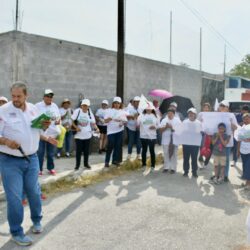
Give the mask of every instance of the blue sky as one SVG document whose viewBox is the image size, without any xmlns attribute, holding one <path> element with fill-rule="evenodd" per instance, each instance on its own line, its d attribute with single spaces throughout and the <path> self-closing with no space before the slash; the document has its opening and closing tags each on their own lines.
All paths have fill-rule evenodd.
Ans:
<svg viewBox="0 0 250 250">
<path fill-rule="evenodd" d="M 192 68 L 199 69 L 199 28 L 203 28 L 203 70 L 212 73 L 223 73 L 224 41 L 212 32 L 210 28 L 198 19 L 184 6 L 183 2 L 196 11 L 204 18 L 232 44 L 234 48 L 227 46 L 227 70 L 231 69 L 234 65 L 240 62 L 244 55 L 249 53 L 250 38 L 249 34 L 250 20 L 249 16 L 250 0 L 131 0 L 126 0 L 126 53 L 132 54 L 165 62 L 169 62 L 169 12 L 173 11 L 173 63 L 178 64 L 185 61 Z M 22 31 L 76 42 L 95 46 L 107 49 L 116 50 L 117 14 L 117 0 L 36 0 L 20 0 L 21 15 L 22 19 L 21 27 Z M 15 11 L 15 0 L 0 0 L 0 32 L 5 32 L 13 29 L 13 19 Z"/>
</svg>

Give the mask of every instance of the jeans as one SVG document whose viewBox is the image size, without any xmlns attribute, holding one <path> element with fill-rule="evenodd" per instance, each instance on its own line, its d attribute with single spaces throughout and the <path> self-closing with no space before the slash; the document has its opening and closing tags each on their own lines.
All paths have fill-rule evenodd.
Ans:
<svg viewBox="0 0 250 250">
<path fill-rule="evenodd" d="M 199 149 L 199 146 L 189 145 L 183 145 L 183 169 L 185 174 L 188 174 L 190 168 L 190 164 L 189 161 L 191 156 L 192 173 L 194 175 L 198 174 L 197 173 L 197 170 L 198 166 L 197 161 Z"/>
<path fill-rule="evenodd" d="M 226 147 L 226 160 L 225 173 L 225 177 L 228 177 L 229 176 L 230 162 L 231 149 L 233 148 L 229 147 Z"/>
<path fill-rule="evenodd" d="M 72 132 L 73 131 L 67 131 L 65 135 L 64 141 L 64 145 L 63 146 L 65 147 L 65 151 L 66 153 L 70 153 L 71 149 Z M 57 153 L 61 153 L 63 148 L 58 148 L 57 151 Z"/>
<path fill-rule="evenodd" d="M 29 203 L 31 215 L 31 219 L 34 223 L 38 223 L 42 218 L 41 198 L 40 197 L 41 191 L 38 182 L 39 163 L 38 158 L 36 154 L 29 156 L 30 163 L 26 160 L 22 158 L 19 159 L 2 154 L 0 154 L 0 162 L 2 179 L 6 197 L 7 203 L 7 216 L 11 234 L 15 236 L 24 234 L 23 229 L 21 225 L 23 221 L 24 215 L 24 209 L 22 204 L 23 190 L 27 196 Z"/>
<path fill-rule="evenodd" d="M 122 161 L 122 159 L 120 159 L 120 157 L 122 153 L 122 145 L 123 135 L 123 131 L 120 132 L 108 135 L 108 142 L 106 154 L 105 159 L 105 163 L 108 164 L 109 164 L 112 152 L 113 152 L 112 159 L 112 163 L 118 163 Z"/>
<path fill-rule="evenodd" d="M 50 170 L 54 169 L 54 156 L 56 147 L 53 145 L 45 141 L 40 140 L 39 144 L 38 155 L 39 161 L 40 171 L 43 171 L 43 164 L 45 155 L 45 151 L 46 149 L 47 159 L 47 169 Z"/>
<path fill-rule="evenodd" d="M 151 167 L 155 168 L 155 152 L 154 148 L 155 148 L 156 139 L 150 140 L 152 139 L 145 139 L 141 138 L 142 150 L 142 165 L 145 166 L 146 166 L 147 152 L 148 146 L 149 148 L 151 159 Z"/>
<path fill-rule="evenodd" d="M 243 170 L 242 175 L 243 179 L 248 180 L 249 182 L 250 178 L 250 154 L 241 154 L 242 164 L 242 168 Z"/>
<path fill-rule="evenodd" d="M 236 163 L 238 159 L 237 152 L 238 146 L 238 142 L 239 141 L 235 140 L 235 137 L 234 139 L 233 154 L 233 161 Z"/>
<path fill-rule="evenodd" d="M 84 155 L 84 166 L 88 166 L 89 151 L 90 143 L 90 139 L 75 139 L 76 145 L 76 168 L 78 168 L 80 167 L 82 152 Z"/>
<path fill-rule="evenodd" d="M 136 144 L 137 154 L 140 154 L 141 152 L 141 145 L 140 136 L 140 132 L 139 130 L 133 131 L 129 129 L 128 130 L 128 154 L 132 154 L 132 149 L 134 144 Z"/>
</svg>

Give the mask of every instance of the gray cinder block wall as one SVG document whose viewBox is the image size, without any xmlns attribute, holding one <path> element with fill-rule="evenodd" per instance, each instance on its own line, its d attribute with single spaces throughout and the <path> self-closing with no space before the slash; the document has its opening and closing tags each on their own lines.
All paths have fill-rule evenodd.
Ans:
<svg viewBox="0 0 250 250">
<path fill-rule="evenodd" d="M 19 80 L 25 80 L 28 84 L 30 95 L 29 100 L 34 103 L 42 99 L 44 89 L 49 88 L 53 89 L 55 93 L 55 103 L 60 104 L 63 98 L 67 97 L 71 99 L 75 107 L 79 101 L 79 96 L 83 95 L 91 100 L 94 110 L 103 99 L 112 99 L 116 92 L 116 52 L 84 45 L 21 32 L 11 31 L 0 35 L 0 94 L 9 97 L 9 88 L 14 81 Z M 182 95 L 191 98 L 194 105 L 199 109 L 202 96 L 202 89 L 203 79 L 207 77 L 219 82 L 219 84 L 224 84 L 220 76 L 210 74 L 187 68 L 130 55 L 126 55 L 125 60 L 125 83 L 124 96 L 125 102 L 137 95 L 144 94 L 147 98 L 147 94 L 151 89 L 159 88 L 170 90 L 175 94 Z"/>
</svg>

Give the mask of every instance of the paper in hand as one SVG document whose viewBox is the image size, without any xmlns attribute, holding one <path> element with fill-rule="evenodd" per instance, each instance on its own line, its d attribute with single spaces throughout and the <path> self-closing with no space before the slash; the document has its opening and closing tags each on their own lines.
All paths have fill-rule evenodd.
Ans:
<svg viewBox="0 0 250 250">
<path fill-rule="evenodd" d="M 49 121 L 51 118 L 45 114 L 44 113 L 42 114 L 38 117 L 35 119 L 30 122 L 32 122 L 31 127 L 33 128 L 42 129 L 43 127 L 43 122 L 45 121 Z"/>
</svg>

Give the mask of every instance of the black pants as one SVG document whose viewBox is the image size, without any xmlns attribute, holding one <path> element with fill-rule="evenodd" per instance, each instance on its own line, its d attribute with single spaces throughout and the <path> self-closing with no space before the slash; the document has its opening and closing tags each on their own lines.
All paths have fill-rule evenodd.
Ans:
<svg viewBox="0 0 250 250">
<path fill-rule="evenodd" d="M 142 165 L 145 166 L 146 166 L 147 152 L 148 146 L 149 148 L 151 159 L 151 167 L 155 167 L 155 149 L 154 151 L 156 140 L 154 139 L 155 140 L 145 139 L 141 138 L 142 150 Z"/>
<path fill-rule="evenodd" d="M 184 173 L 188 174 L 190 166 L 190 165 L 189 161 L 191 156 L 192 173 L 193 174 L 197 174 L 197 167 L 198 169 L 197 159 L 199 150 L 199 146 L 187 145 L 183 145 L 183 167 Z"/>
<path fill-rule="evenodd" d="M 88 164 L 89 153 L 90 139 L 75 139 L 76 147 L 76 168 L 79 168 L 81 163 L 81 158 L 83 152 L 84 155 L 84 166 L 87 166 Z"/>
</svg>

